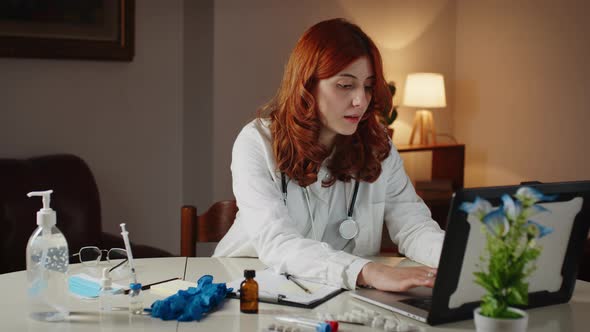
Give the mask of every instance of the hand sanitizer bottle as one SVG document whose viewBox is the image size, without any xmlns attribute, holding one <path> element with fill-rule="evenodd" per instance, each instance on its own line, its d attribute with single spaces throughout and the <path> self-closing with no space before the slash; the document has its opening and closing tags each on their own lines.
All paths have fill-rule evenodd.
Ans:
<svg viewBox="0 0 590 332">
<path fill-rule="evenodd" d="M 69 255 L 67 242 L 64 236 L 56 226 L 56 212 L 50 208 L 50 196 L 53 190 L 40 192 L 31 192 L 27 194 L 28 197 L 39 196 L 43 197 L 43 208 L 37 212 L 37 228 L 29 239 L 26 250 L 27 276 L 27 296 L 29 313 L 32 318 L 45 321 L 57 321 L 64 320 L 69 314 L 67 307 L 67 274 L 69 262 Z"/>
<path fill-rule="evenodd" d="M 99 292 L 99 306 L 100 312 L 108 312 L 112 311 L 113 305 L 113 298 L 114 294 L 112 286 L 112 280 L 109 274 L 109 268 L 104 268 L 101 281 L 101 288 Z"/>
</svg>

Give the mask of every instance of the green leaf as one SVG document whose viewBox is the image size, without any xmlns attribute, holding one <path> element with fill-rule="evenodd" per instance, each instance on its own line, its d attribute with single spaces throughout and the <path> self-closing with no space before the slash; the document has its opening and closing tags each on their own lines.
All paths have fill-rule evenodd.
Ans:
<svg viewBox="0 0 590 332">
<path fill-rule="evenodd" d="M 512 287 L 507 289 L 507 298 L 508 302 L 512 305 L 522 305 L 526 304 L 526 302 L 525 298 L 527 294 L 523 294 L 517 289 Z"/>
<path fill-rule="evenodd" d="M 506 308 L 504 311 L 500 312 L 496 318 L 509 319 L 514 319 L 523 317 L 521 315 Z"/>
<path fill-rule="evenodd" d="M 490 317 L 496 317 L 497 313 L 499 312 L 498 307 L 499 305 L 496 299 L 496 298 L 489 294 L 487 294 L 482 298 L 481 307 L 481 311 L 482 315 Z"/>
<path fill-rule="evenodd" d="M 474 273 L 475 277 L 475 282 L 481 286 L 486 290 L 491 293 L 495 292 L 495 289 L 489 281 L 489 276 L 482 272 L 476 272 Z"/>
</svg>

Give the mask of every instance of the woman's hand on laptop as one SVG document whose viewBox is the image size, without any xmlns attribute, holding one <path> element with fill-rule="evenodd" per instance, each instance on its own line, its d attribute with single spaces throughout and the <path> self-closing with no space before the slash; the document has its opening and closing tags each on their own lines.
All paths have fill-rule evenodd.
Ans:
<svg viewBox="0 0 590 332">
<path fill-rule="evenodd" d="M 378 263 L 370 262 L 363 267 L 357 278 L 357 285 L 364 286 L 369 286 L 384 291 L 401 292 L 418 286 L 433 287 L 437 271 L 437 269 L 426 267 L 393 267 Z"/>
</svg>

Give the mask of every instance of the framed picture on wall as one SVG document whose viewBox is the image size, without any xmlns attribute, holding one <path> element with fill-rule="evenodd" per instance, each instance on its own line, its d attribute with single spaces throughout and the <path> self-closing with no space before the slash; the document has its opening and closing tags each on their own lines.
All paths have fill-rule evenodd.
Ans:
<svg viewBox="0 0 590 332">
<path fill-rule="evenodd" d="M 13 0 L 9 1 L 1 0 L 0 5 L 0 57 L 55 58 L 131 61 L 134 55 L 134 0 L 61 0 L 57 1 L 37 0 Z"/>
</svg>

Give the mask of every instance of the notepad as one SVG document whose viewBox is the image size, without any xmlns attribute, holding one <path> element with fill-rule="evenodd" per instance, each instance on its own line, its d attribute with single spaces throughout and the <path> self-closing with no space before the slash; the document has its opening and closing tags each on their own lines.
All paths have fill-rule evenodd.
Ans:
<svg viewBox="0 0 590 332">
<path fill-rule="evenodd" d="M 176 294 L 180 290 L 185 290 L 191 287 L 197 287 L 196 282 L 191 282 L 183 280 L 175 280 L 151 286 L 150 291 L 153 294 L 166 297 L 172 295 Z"/>
<path fill-rule="evenodd" d="M 255 279 L 259 286 L 259 301 L 263 302 L 309 308 L 313 308 L 339 294 L 344 290 L 340 288 L 323 284 L 312 282 L 297 278 L 297 281 L 304 285 L 312 293 L 309 294 L 295 284 L 293 281 L 289 280 L 283 275 L 275 273 L 272 269 L 265 269 L 267 270 L 257 271 Z M 235 289 L 232 297 L 239 298 L 239 293 L 240 285 L 243 279 L 239 279 L 228 283 L 226 287 Z"/>
</svg>

